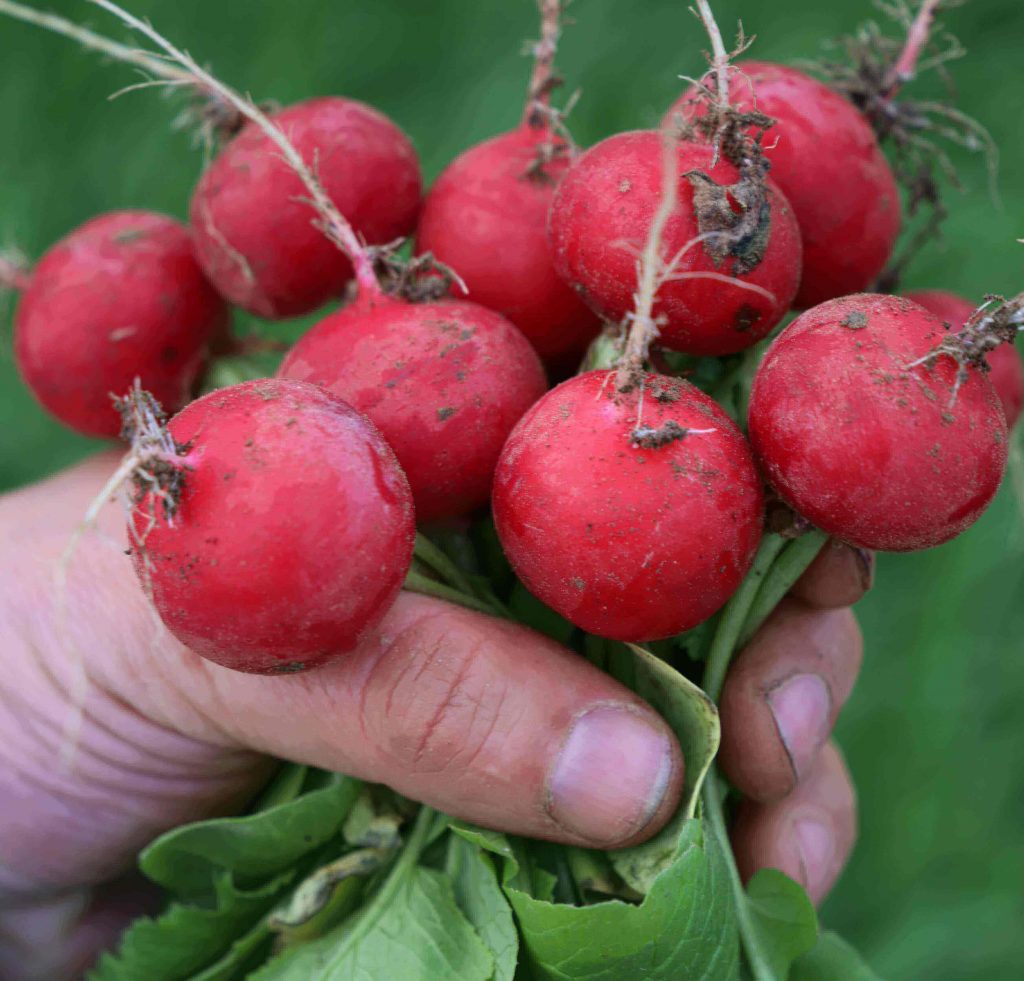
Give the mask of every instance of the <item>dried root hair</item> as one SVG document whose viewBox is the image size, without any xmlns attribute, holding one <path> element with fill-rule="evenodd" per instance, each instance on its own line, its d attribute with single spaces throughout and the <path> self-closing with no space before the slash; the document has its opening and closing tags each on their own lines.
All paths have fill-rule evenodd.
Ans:
<svg viewBox="0 0 1024 981">
<path fill-rule="evenodd" d="M 128 27 L 140 33 L 160 50 L 156 52 L 145 52 L 149 56 L 162 58 L 186 73 L 202 91 L 210 92 L 244 119 L 258 127 L 275 146 L 280 157 L 293 171 L 302 183 L 306 193 L 302 200 L 309 204 L 314 213 L 313 224 L 352 262 L 357 288 L 370 294 L 382 295 L 386 286 L 378 278 L 377 270 L 383 263 L 393 277 L 400 260 L 392 253 L 385 263 L 382 257 L 391 246 L 368 246 L 338 209 L 320 181 L 316 156 L 311 162 L 306 161 L 281 129 L 251 97 L 242 95 L 198 65 L 188 52 L 177 47 L 155 30 L 148 21 L 135 17 L 110 0 L 88 0 L 115 16 Z"/>
<path fill-rule="evenodd" d="M 240 130 L 246 118 L 217 93 L 206 88 L 200 81 L 159 53 L 145 51 L 110 39 L 85 26 L 73 22 L 63 17 L 11 0 L 0 0 L 0 14 L 34 25 L 67 38 L 105 58 L 134 67 L 143 80 L 127 86 L 112 95 L 112 99 L 127 92 L 145 88 L 159 88 L 168 95 L 184 93 L 188 102 L 172 124 L 172 128 L 193 130 L 197 141 L 209 147 L 229 139 Z"/>
<path fill-rule="evenodd" d="M 967 54 L 960 42 L 937 21 L 938 12 L 959 5 L 951 0 L 921 0 L 915 10 L 907 0 L 875 0 L 875 5 L 886 22 L 897 25 L 899 36 L 891 36 L 877 20 L 862 24 L 852 35 L 837 40 L 829 46 L 832 56 L 803 64 L 850 100 L 868 119 L 881 143 L 891 146 L 894 171 L 907 196 L 907 212 L 909 218 L 921 217 L 919 227 L 875 285 L 881 291 L 895 290 L 908 264 L 926 243 L 934 241 L 947 214 L 942 198 L 943 184 L 962 191 L 959 174 L 949 149 L 956 147 L 984 156 L 991 196 L 997 203 L 998 146 L 985 126 L 956 107 L 956 91 L 947 65 Z M 908 97 L 903 90 L 909 83 L 930 75 L 938 78 L 947 92 L 945 99 Z"/>
<path fill-rule="evenodd" d="M 547 183 L 553 180 L 547 168 L 555 160 L 574 157 L 579 150 L 567 125 L 567 119 L 580 95 L 579 89 L 573 92 L 562 107 L 554 106 L 551 95 L 565 83 L 554 65 L 562 27 L 565 22 L 564 11 L 571 0 L 536 0 L 541 20 L 541 37 L 525 45 L 524 53 L 533 57 L 533 67 L 529 83 L 523 121 L 528 126 L 543 133 L 545 137 L 539 145 L 535 156 L 522 175 L 526 179 Z"/>
<path fill-rule="evenodd" d="M 990 370 L 986 356 L 1004 343 L 1013 344 L 1017 336 L 1024 328 L 1024 292 L 1008 300 L 995 294 L 987 295 L 981 305 L 976 309 L 963 326 L 950 332 L 931 352 L 907 365 L 906 370 L 922 365 L 931 367 L 944 355 L 957 362 L 957 371 L 949 405 L 950 409 L 954 406 L 959 390 L 967 380 L 971 369 L 986 373 Z"/>
</svg>

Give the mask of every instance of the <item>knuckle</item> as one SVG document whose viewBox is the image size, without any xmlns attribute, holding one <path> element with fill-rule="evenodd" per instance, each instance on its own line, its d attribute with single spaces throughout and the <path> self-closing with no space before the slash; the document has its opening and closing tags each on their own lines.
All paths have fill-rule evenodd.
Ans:
<svg viewBox="0 0 1024 981">
<path fill-rule="evenodd" d="M 404 771 L 416 774 L 440 773 L 466 767 L 478 757 L 492 737 L 501 718 L 507 690 L 500 680 L 489 675 L 487 658 L 482 655 L 488 641 L 481 626 L 462 614 L 445 613 L 417 620 L 389 639 L 383 646 L 372 671 L 367 678 L 360 703 L 363 730 L 379 752 Z"/>
</svg>

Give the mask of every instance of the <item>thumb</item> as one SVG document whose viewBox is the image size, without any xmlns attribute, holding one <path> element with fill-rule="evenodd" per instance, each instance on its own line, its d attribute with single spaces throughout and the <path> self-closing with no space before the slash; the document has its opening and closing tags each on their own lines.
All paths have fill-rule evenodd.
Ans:
<svg viewBox="0 0 1024 981">
<path fill-rule="evenodd" d="M 403 594 L 378 630 L 358 650 L 315 672 L 281 678 L 250 676 L 227 671 L 180 650 L 176 657 L 183 670 L 168 675 L 169 684 L 187 685 L 189 705 L 214 724 L 222 737 L 242 746 L 383 783 L 450 814 L 502 830 L 592 846 L 613 847 L 632 843 L 656 831 L 671 814 L 682 780 L 682 759 L 670 730 L 645 703 L 573 653 L 524 628 L 420 596 Z M 140 693 L 127 691 L 121 696 L 138 698 Z"/>
<path fill-rule="evenodd" d="M 359 649 L 316 671 L 289 676 L 265 677 L 235 673 L 197 657 L 159 627 L 123 552 L 123 518 L 114 506 L 104 512 L 100 531 L 82 539 L 69 571 L 63 618 L 52 607 L 53 565 L 91 499 L 111 472 L 111 459 L 98 458 L 55 479 L 0 500 L 0 531 L 11 530 L 12 554 L 0 555 L 0 574 L 14 586 L 5 603 L 18 605 L 17 594 L 34 596 L 30 646 L 55 678 L 68 675 L 66 641 L 57 635 L 60 620 L 74 626 L 74 648 L 81 654 L 93 693 L 81 737 L 86 742 L 94 729 L 117 733 L 126 742 L 162 739 L 157 755 L 166 760 L 167 739 L 184 737 L 202 752 L 174 751 L 175 758 L 189 757 L 187 784 L 175 786 L 167 824 L 202 816 L 239 798 L 239 768 L 250 767 L 252 789 L 266 771 L 257 754 L 269 754 L 382 783 L 458 817 L 515 833 L 598 847 L 627 846 L 656 832 L 672 814 L 680 792 L 684 762 L 670 729 L 643 701 L 577 655 L 524 628 L 421 596 L 403 594 L 380 626 Z M 110 805 L 131 816 L 134 802 L 122 800 L 137 780 L 138 760 L 153 756 L 152 747 L 133 745 L 127 754 L 105 750 L 105 758 L 131 761 L 131 778 L 105 781 L 120 798 Z M 146 721 L 126 731 L 114 721 L 96 717 L 108 702 Z M 146 796 L 157 800 L 159 776 L 146 773 Z M 149 823 L 147 836 L 162 830 Z"/>
</svg>

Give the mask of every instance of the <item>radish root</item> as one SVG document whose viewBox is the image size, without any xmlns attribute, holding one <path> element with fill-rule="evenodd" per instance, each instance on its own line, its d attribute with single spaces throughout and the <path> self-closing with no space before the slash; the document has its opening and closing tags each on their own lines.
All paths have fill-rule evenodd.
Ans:
<svg viewBox="0 0 1024 981">
<path fill-rule="evenodd" d="M 301 180 L 308 194 L 308 202 L 318 214 L 314 224 L 352 261 L 358 286 L 372 294 L 380 294 L 382 290 L 375 274 L 372 254 L 331 200 L 317 176 L 316 161 L 309 165 L 283 132 L 250 98 L 241 95 L 199 66 L 187 52 L 178 48 L 160 34 L 147 22 L 136 17 L 109 0 L 88 0 L 120 19 L 127 26 L 141 33 L 163 51 L 168 59 L 179 65 L 207 90 L 214 93 L 262 130 L 274 144 L 285 161 Z"/>
<path fill-rule="evenodd" d="M 230 137 L 241 128 L 245 117 L 239 113 L 216 92 L 187 70 L 174 64 L 163 56 L 119 43 L 58 15 L 33 8 L 13 0 L 0 0 L 0 13 L 22 22 L 31 24 L 73 40 L 84 48 L 121 63 L 132 65 L 143 74 L 144 80 L 119 90 L 111 98 L 140 88 L 161 87 L 173 89 L 191 88 L 199 99 L 199 105 L 182 116 L 181 123 L 191 122 L 198 117 L 200 133 L 208 143 L 213 136 Z"/>
<path fill-rule="evenodd" d="M 923 365 L 930 367 L 943 355 L 951 357 L 957 364 L 958 368 L 948 409 L 953 409 L 960 388 L 967 379 L 971 368 L 987 373 L 990 369 L 986 357 L 1002 343 L 1013 344 L 1017 335 L 1024 329 L 1024 292 L 1008 300 L 998 295 L 988 295 L 960 329 L 947 335 L 932 351 L 906 365 L 904 371 Z"/>
<path fill-rule="evenodd" d="M 552 180 L 545 167 L 556 159 L 575 156 L 577 148 L 565 122 L 580 95 L 577 89 L 560 109 L 551 105 L 551 94 L 564 83 L 554 65 L 561 32 L 563 10 L 570 0 L 536 0 L 541 19 L 541 38 L 527 47 L 527 52 L 533 55 L 534 60 L 523 117 L 523 124 L 544 133 L 544 139 L 538 146 L 536 155 L 523 173 L 525 178 L 544 182 Z"/>
</svg>

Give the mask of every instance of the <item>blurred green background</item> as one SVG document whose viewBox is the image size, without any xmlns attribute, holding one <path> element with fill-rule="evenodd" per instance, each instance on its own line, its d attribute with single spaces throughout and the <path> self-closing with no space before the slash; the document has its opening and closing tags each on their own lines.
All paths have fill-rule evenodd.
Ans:
<svg viewBox="0 0 1024 981">
<path fill-rule="evenodd" d="M 1024 976 L 1024 724 L 1024 526 L 1017 501 L 1007 486 L 987 515 L 962 539 L 925 555 L 882 557 L 876 589 L 859 610 L 868 645 L 864 674 L 839 729 L 860 793 L 862 834 L 849 868 L 822 915 L 856 944 L 884 977 L 985 980 Z M 528 68 L 520 46 L 537 32 L 531 0 L 289 0 L 133 0 L 132 12 L 151 16 L 165 33 L 253 97 L 287 102 L 318 93 L 343 93 L 372 102 L 397 120 L 417 143 L 429 179 L 458 151 L 517 122 Z M 182 216 L 202 159 L 186 134 L 170 130 L 176 107 L 150 90 L 109 101 L 107 96 L 136 77 L 33 27 L 0 19 L 0 246 L 17 244 L 34 258 L 56 238 L 99 211 L 125 207 L 151 208 Z M 1024 9 L 1019 0 L 976 0 L 944 17 L 970 53 L 953 67 L 962 106 L 989 126 L 1002 150 L 1001 211 L 993 208 L 980 160 L 958 156 L 966 193 L 951 195 L 945 241 L 936 241 L 913 266 L 906 286 L 951 288 L 971 296 L 1021 290 L 1024 225 L 1024 85 L 1019 68 Z M 584 93 L 570 121 L 577 140 L 586 144 L 617 130 L 653 125 L 680 90 L 679 74 L 700 74 L 705 39 L 683 0 L 576 0 L 559 58 L 563 74 Z M 11 361 L 9 301 L 0 312 L 0 490 L 38 477 L 91 452 L 95 445 L 66 433 L 39 410 L 23 390 Z M 757 37 L 754 56 L 789 61 L 819 55 L 822 43 L 874 15 L 866 1 L 781 0 L 773 4 L 719 0 L 715 12 L 728 35 L 738 16 Z M 124 38 L 124 32 L 85 0 L 55 0 L 46 6 Z"/>
</svg>

